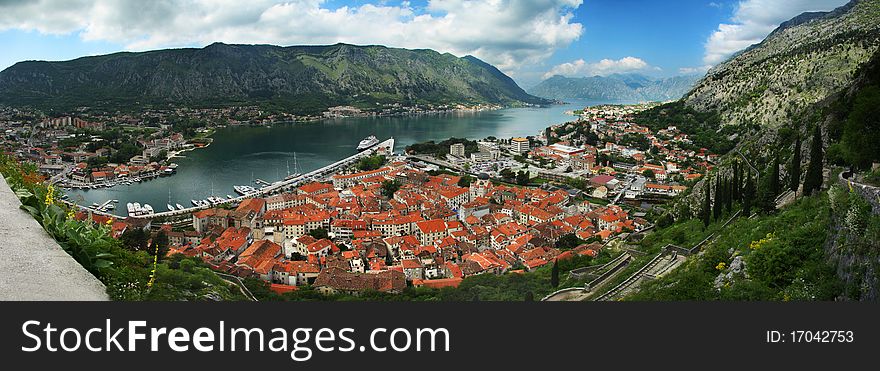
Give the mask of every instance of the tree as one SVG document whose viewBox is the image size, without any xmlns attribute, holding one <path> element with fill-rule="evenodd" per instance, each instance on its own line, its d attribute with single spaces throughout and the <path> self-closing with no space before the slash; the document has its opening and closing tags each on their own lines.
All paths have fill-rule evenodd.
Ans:
<svg viewBox="0 0 880 371">
<path fill-rule="evenodd" d="M 149 250 L 149 254 L 156 254 L 160 262 L 166 256 L 169 248 L 169 240 L 167 235 L 164 231 L 160 230 L 152 240 L 151 247 Z"/>
<path fill-rule="evenodd" d="M 465 176 L 460 177 L 459 182 L 458 180 L 457 185 L 460 187 L 467 187 L 471 184 L 474 179 L 473 177 L 465 175 Z"/>
<path fill-rule="evenodd" d="M 575 248 L 585 242 L 572 233 L 569 233 L 564 235 L 556 242 L 555 247 L 561 250 L 569 250 Z"/>
<path fill-rule="evenodd" d="M 528 172 L 524 171 L 518 171 L 516 175 L 516 183 L 519 185 L 528 185 L 530 180 L 530 177 Z"/>
<path fill-rule="evenodd" d="M 395 192 L 396 192 L 400 189 L 401 185 L 397 180 L 387 180 L 383 181 L 381 191 L 383 196 L 390 199 L 393 198 Z"/>
<path fill-rule="evenodd" d="M 374 155 L 367 157 L 361 158 L 356 165 L 359 170 L 364 171 L 369 171 L 378 169 L 384 164 L 386 160 L 385 156 L 381 155 Z"/>
<path fill-rule="evenodd" d="M 780 161 L 777 153 L 774 157 L 774 161 L 771 170 L 769 174 L 769 190 L 773 198 L 779 195 L 781 191 L 780 171 Z"/>
<path fill-rule="evenodd" d="M 740 169 L 741 169 L 739 160 L 734 161 L 734 166 L 732 178 L 732 190 L 733 200 L 737 201 L 741 201 L 741 184 L 742 180 L 741 178 Z"/>
<path fill-rule="evenodd" d="M 751 214 L 751 210 L 753 198 L 755 194 L 754 182 L 753 184 L 751 172 L 749 172 L 743 192 L 743 214 L 747 219 Z"/>
<path fill-rule="evenodd" d="M 701 214 L 703 221 L 704 227 L 708 227 L 710 223 L 711 209 L 711 191 L 710 186 L 711 182 L 708 178 L 705 183 L 704 192 L 705 195 L 702 209 Z"/>
<path fill-rule="evenodd" d="M 848 163 L 858 169 L 870 168 L 872 162 L 880 161 L 880 87 L 875 84 L 863 88 L 856 96 L 847 120 L 844 124 L 841 142 L 844 157 Z"/>
<path fill-rule="evenodd" d="M 762 212 L 770 212 L 775 210 L 775 202 L 776 196 L 772 189 L 772 185 L 773 181 L 772 176 L 774 164 L 770 166 L 772 167 L 766 171 L 764 176 L 760 178 L 754 203 Z M 776 171 L 778 174 L 778 166 Z"/>
<path fill-rule="evenodd" d="M 551 273 L 551 284 L 554 288 L 558 287 L 559 283 L 559 274 L 558 261 L 554 261 L 554 265 L 552 266 Z"/>
<path fill-rule="evenodd" d="M 527 291 L 524 296 L 524 301 L 529 302 L 535 301 L 534 300 L 534 293 L 531 291 Z"/>
<path fill-rule="evenodd" d="M 725 208 L 728 214 L 732 211 L 732 209 L 735 190 L 734 189 L 733 179 L 728 179 L 725 183 Z"/>
<path fill-rule="evenodd" d="M 823 159 L 822 140 L 821 127 L 817 124 L 815 128 L 810 150 L 810 159 L 804 179 L 804 195 L 810 195 L 815 191 L 819 191 L 823 182 Z"/>
<path fill-rule="evenodd" d="M 789 177 L 790 175 L 789 190 L 796 192 L 798 188 L 800 182 L 801 164 L 801 158 L 800 153 L 801 149 L 801 145 L 800 134 L 797 135 L 795 144 L 790 166 Z"/>
<path fill-rule="evenodd" d="M 124 246 L 131 250 L 139 251 L 147 249 L 149 238 L 149 234 L 141 228 L 127 228 L 120 237 L 120 239 Z"/>
<path fill-rule="evenodd" d="M 722 204 L 720 201 L 721 193 L 722 195 L 721 188 L 721 178 L 719 175 L 716 179 L 715 190 L 714 194 L 713 207 L 713 216 L 715 221 L 718 221 L 721 215 Z"/>
<path fill-rule="evenodd" d="M 326 229 L 322 228 L 318 228 L 310 231 L 308 233 L 310 236 L 318 240 L 322 239 L 326 239 L 329 238 L 328 232 Z"/>
<path fill-rule="evenodd" d="M 650 169 L 647 169 L 643 171 L 642 174 L 645 178 L 653 179 L 655 178 L 655 174 L 654 171 Z"/>
</svg>

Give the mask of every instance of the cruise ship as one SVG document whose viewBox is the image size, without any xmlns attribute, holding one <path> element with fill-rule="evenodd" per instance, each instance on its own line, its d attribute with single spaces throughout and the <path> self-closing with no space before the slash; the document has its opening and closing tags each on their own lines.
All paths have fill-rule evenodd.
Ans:
<svg viewBox="0 0 880 371">
<path fill-rule="evenodd" d="M 358 151 L 362 151 L 367 149 L 379 143 L 379 140 L 373 135 L 371 135 L 360 142 L 357 148 Z"/>
</svg>

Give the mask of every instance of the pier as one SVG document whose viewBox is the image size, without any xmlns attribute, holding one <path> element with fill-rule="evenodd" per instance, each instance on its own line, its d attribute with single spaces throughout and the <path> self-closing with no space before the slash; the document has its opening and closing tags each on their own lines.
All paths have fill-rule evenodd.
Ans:
<svg viewBox="0 0 880 371">
<path fill-rule="evenodd" d="M 367 157 L 372 155 L 381 148 L 389 148 L 389 152 L 393 152 L 394 144 L 394 138 L 390 138 L 358 153 L 333 163 L 320 168 L 290 179 L 278 181 L 274 183 L 269 183 L 264 187 L 252 193 L 226 200 L 224 203 L 237 203 L 249 198 L 256 198 L 274 194 L 293 189 L 301 184 L 325 178 L 333 174 L 339 170 L 351 165 L 363 157 Z M 204 206 L 196 206 L 179 210 L 160 212 L 145 215 L 129 216 L 131 218 L 138 218 L 145 219 L 180 216 L 215 207 L 214 205 L 208 205 Z"/>
</svg>

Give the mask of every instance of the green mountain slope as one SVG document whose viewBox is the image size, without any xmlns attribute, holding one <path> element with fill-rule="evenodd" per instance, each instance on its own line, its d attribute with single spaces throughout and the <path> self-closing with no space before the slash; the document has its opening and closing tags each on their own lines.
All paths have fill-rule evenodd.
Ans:
<svg viewBox="0 0 880 371">
<path fill-rule="evenodd" d="M 309 46 L 229 45 L 216 43 L 201 49 L 173 49 L 134 53 L 118 53 L 59 62 L 30 61 L 18 63 L 0 73 L 0 103 L 61 109 L 81 106 L 100 107 L 123 107 L 172 104 L 198 107 L 260 104 L 266 107 L 305 113 L 315 113 L 336 105 L 355 105 L 372 108 L 378 103 L 426 104 L 475 104 L 486 103 L 506 105 L 547 104 L 547 100 L 528 95 L 512 80 L 494 67 L 471 56 L 461 58 L 428 50 L 414 50 L 341 44 L 326 46 Z"/>
</svg>

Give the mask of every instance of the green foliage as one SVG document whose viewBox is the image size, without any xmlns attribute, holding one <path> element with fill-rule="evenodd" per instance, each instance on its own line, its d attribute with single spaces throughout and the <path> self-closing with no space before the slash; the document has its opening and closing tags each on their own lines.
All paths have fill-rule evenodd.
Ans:
<svg viewBox="0 0 880 371">
<path fill-rule="evenodd" d="M 581 245 L 586 242 L 579 238 L 575 234 L 571 233 L 568 233 L 559 238 L 555 245 L 556 248 L 562 250 L 569 250 Z"/>
<path fill-rule="evenodd" d="M 551 286 L 555 288 L 559 287 L 559 269 L 558 264 L 555 260 L 554 263 L 551 269 Z"/>
<path fill-rule="evenodd" d="M 120 237 L 123 246 L 133 251 L 146 251 L 147 249 L 150 236 L 148 232 L 140 228 L 127 228 Z"/>
<path fill-rule="evenodd" d="M 801 140 L 799 134 L 795 140 L 793 152 L 791 160 L 789 167 L 789 190 L 796 192 L 800 184 L 801 168 Z"/>
<path fill-rule="evenodd" d="M 719 229 L 715 240 L 703 247 L 703 254 L 691 257 L 688 263 L 664 277 L 645 284 L 640 291 L 627 299 L 634 300 L 832 300 L 841 292 L 841 286 L 833 269 L 828 265 L 823 248 L 829 226 L 828 199 L 823 193 L 812 197 L 805 197 L 776 214 L 751 218 L 738 218 L 725 229 Z M 721 285 L 716 287 L 716 280 L 721 273 L 726 276 L 732 261 L 740 255 L 745 263 L 745 271 L 732 274 L 732 280 L 723 279 Z"/>
<path fill-rule="evenodd" d="M 472 176 L 464 175 L 463 177 L 462 175 L 457 183 L 458 187 L 469 187 L 471 183 L 475 180 Z"/>
<path fill-rule="evenodd" d="M 36 167 L 31 164 L 21 164 L 7 155 L 0 153 L 0 171 L 22 203 L 22 208 L 30 213 L 57 242 L 69 254 L 81 265 L 105 284 L 110 297 L 115 300 L 245 300 L 237 289 L 230 289 L 230 285 L 223 281 L 207 268 L 190 273 L 178 271 L 176 267 L 161 264 L 157 266 L 155 283 L 151 288 L 147 285 L 152 267 L 153 258 L 143 249 L 136 251 L 126 248 L 121 241 L 110 237 L 108 226 L 73 219 L 73 210 L 68 210 L 66 205 L 57 204 L 55 190 L 47 186 L 36 173 Z M 191 283 L 200 282 L 200 290 L 178 287 L 178 277 Z M 132 244 L 145 247 L 146 241 L 139 236 L 132 238 Z M 154 243 L 163 243 L 161 236 Z M 196 259 L 198 266 L 204 265 Z"/>
<path fill-rule="evenodd" d="M 465 138 L 452 138 L 436 143 L 432 141 L 417 143 L 407 146 L 405 150 L 407 153 L 416 154 L 431 155 L 437 158 L 443 158 L 450 153 L 450 145 L 460 143 L 465 145 L 465 156 L 467 156 L 480 150 L 476 141 L 472 141 Z"/>
<path fill-rule="evenodd" d="M 837 150 L 842 153 L 840 157 L 849 164 L 859 169 L 869 168 L 872 162 L 880 162 L 880 85 L 872 85 L 862 89 L 857 95 L 844 125 L 840 146 Z"/>
<path fill-rule="evenodd" d="M 515 180 L 517 184 L 522 186 L 527 185 L 528 185 L 530 181 L 530 177 L 528 172 L 524 171 L 520 171 L 516 173 L 516 175 Z"/>
<path fill-rule="evenodd" d="M 752 206 L 756 191 L 751 172 L 749 172 L 746 181 L 745 187 L 743 191 L 743 216 L 747 217 L 751 216 Z"/>
<path fill-rule="evenodd" d="M 823 159 L 821 125 L 816 125 L 811 143 L 810 156 L 810 161 L 808 165 L 804 180 L 803 190 L 804 194 L 809 195 L 820 190 L 823 182 Z"/>
<path fill-rule="evenodd" d="M 312 237 L 319 240 L 321 239 L 325 239 L 329 238 L 329 235 L 327 230 L 323 228 L 318 228 L 311 231 L 307 233 Z"/>
<path fill-rule="evenodd" d="M 380 168 L 384 165 L 386 161 L 386 157 L 383 155 L 371 155 L 373 156 L 364 157 L 358 160 L 356 166 L 358 170 L 363 171 L 369 171 L 376 170 Z"/>
<path fill-rule="evenodd" d="M 381 187 L 381 191 L 383 196 L 390 199 L 393 198 L 395 192 L 399 190 L 401 186 L 400 182 L 396 180 L 387 180 L 382 183 Z"/>
<path fill-rule="evenodd" d="M 736 128 L 729 126 L 725 126 L 719 131 L 721 124 L 719 115 L 714 112 L 699 112 L 687 106 L 682 100 L 669 103 L 635 114 L 634 121 L 639 124 L 646 126 L 655 132 L 670 126 L 675 126 L 683 132 L 689 134 L 696 148 L 707 148 L 713 152 L 722 154 L 731 150 L 736 143 L 727 137 L 734 133 Z"/>
<path fill-rule="evenodd" d="M 150 254 L 158 255 L 160 261 L 164 260 L 164 258 L 167 254 L 169 247 L 169 240 L 167 235 L 164 231 L 160 231 L 153 237 L 149 251 Z"/>
</svg>

